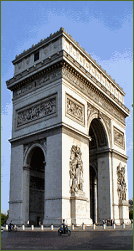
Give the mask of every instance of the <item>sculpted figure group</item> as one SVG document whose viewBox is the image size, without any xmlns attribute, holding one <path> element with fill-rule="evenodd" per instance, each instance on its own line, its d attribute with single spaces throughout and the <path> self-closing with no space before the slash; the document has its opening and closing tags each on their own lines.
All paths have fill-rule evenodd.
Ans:
<svg viewBox="0 0 134 251">
<path fill-rule="evenodd" d="M 74 145 L 73 145 L 71 149 L 70 164 L 70 190 L 71 194 L 73 192 L 78 192 L 78 190 L 84 191 L 83 190 L 83 164 L 81 156 L 82 154 L 79 147 Z"/>
<path fill-rule="evenodd" d="M 117 166 L 117 190 L 119 198 L 119 199 L 124 200 L 126 200 L 126 189 L 125 174 L 125 166 L 123 167 L 120 161 L 118 168 Z"/>
</svg>

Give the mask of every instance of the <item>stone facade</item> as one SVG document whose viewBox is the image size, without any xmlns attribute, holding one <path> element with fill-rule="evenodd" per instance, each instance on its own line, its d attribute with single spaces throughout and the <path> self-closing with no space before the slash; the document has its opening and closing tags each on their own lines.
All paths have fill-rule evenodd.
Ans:
<svg viewBox="0 0 134 251">
<path fill-rule="evenodd" d="M 94 59 L 82 49 L 62 27 L 59 31 L 51 35 L 18 56 L 13 60 L 14 68 L 14 77 L 7 82 L 7 88 L 13 92 L 13 114 L 11 148 L 10 196 L 9 205 L 9 221 L 12 219 L 15 224 L 24 224 L 29 220 L 31 224 L 38 225 L 40 221 L 45 225 L 55 224 L 59 225 L 65 217 L 67 224 L 81 225 L 84 221 L 85 225 L 90 225 L 94 222 L 101 223 L 103 219 L 113 219 L 118 224 L 129 221 L 127 174 L 127 164 L 125 130 L 125 119 L 129 114 L 129 110 L 125 107 L 123 99 L 125 94 L 120 86 L 100 67 Z"/>
</svg>

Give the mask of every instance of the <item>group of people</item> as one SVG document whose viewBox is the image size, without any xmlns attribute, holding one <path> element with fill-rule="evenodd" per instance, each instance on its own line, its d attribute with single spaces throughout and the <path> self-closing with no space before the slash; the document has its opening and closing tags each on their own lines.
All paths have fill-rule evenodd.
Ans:
<svg viewBox="0 0 134 251">
<path fill-rule="evenodd" d="M 111 220 L 103 220 L 103 224 L 106 224 L 108 227 L 110 223 L 111 227 L 114 223 L 114 220 L 113 219 Z"/>
</svg>

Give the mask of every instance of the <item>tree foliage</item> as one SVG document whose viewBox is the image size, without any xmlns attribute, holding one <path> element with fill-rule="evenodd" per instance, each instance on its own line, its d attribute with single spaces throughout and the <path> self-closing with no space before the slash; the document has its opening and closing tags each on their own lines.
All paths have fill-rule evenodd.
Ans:
<svg viewBox="0 0 134 251">
<path fill-rule="evenodd" d="M 7 214 L 8 215 L 1 213 L 1 225 L 5 225 L 7 220 L 9 216 L 9 211 L 8 209 Z"/>
<path fill-rule="evenodd" d="M 130 211 L 129 212 L 129 219 L 133 219 L 133 210 L 132 210 Z"/>
</svg>

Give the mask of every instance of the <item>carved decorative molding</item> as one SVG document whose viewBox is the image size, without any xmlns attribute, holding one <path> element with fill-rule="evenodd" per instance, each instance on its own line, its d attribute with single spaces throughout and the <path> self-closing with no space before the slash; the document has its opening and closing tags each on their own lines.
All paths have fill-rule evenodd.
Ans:
<svg viewBox="0 0 134 251">
<path fill-rule="evenodd" d="M 116 110 L 116 106 L 113 106 L 112 102 L 101 93 L 87 81 L 83 79 L 82 81 L 80 77 L 76 72 L 73 73 L 70 71 L 65 67 L 63 69 L 63 77 L 68 81 L 75 87 L 86 95 L 92 100 L 95 102 L 109 113 L 113 116 L 119 121 L 125 125 L 125 118 L 123 114 L 117 109 Z M 103 88 L 105 88 L 104 86 Z"/>
<path fill-rule="evenodd" d="M 9 201 L 9 204 L 14 204 L 23 203 L 23 200 L 15 200 L 13 201 Z"/>
<path fill-rule="evenodd" d="M 87 126 L 89 121 L 90 116 L 94 113 L 97 113 L 98 111 L 94 106 L 89 103 L 87 103 Z"/>
<path fill-rule="evenodd" d="M 124 141 L 124 133 L 115 127 L 113 127 L 114 131 L 114 144 L 124 149 L 125 146 Z"/>
<path fill-rule="evenodd" d="M 85 106 L 81 103 L 72 97 L 68 94 L 66 92 L 66 110 L 65 115 L 71 119 L 77 122 L 83 126 L 85 126 Z"/>
<path fill-rule="evenodd" d="M 123 167 L 121 163 L 121 161 L 117 167 L 117 189 L 119 200 L 126 200 L 126 192 L 127 188 L 126 190 L 125 174 L 125 166 Z"/>
<path fill-rule="evenodd" d="M 36 120 L 38 120 L 42 118 L 47 118 L 45 117 L 56 115 L 57 109 L 57 107 L 56 94 L 52 96 L 39 101 L 33 104 L 32 103 L 29 107 L 18 109 L 20 110 L 16 110 L 16 128 L 22 127 L 21 126 Z"/>
<path fill-rule="evenodd" d="M 102 114 L 102 117 L 104 121 L 107 128 L 108 133 L 110 142 L 110 145 L 112 145 L 112 134 L 111 123 L 111 119 L 110 119 L 104 114 Z"/>
<path fill-rule="evenodd" d="M 83 191 L 83 169 L 82 154 L 80 148 L 80 147 L 73 145 L 71 149 L 70 160 L 70 172 L 69 170 L 70 176 L 70 191 L 71 193 L 75 192 L 77 193 L 79 191 Z"/>
<path fill-rule="evenodd" d="M 24 84 L 18 88 L 16 89 L 18 90 L 14 90 L 13 94 L 13 98 L 15 99 L 25 95 L 26 94 L 37 89 L 38 88 L 46 85 L 57 79 L 59 79 L 61 76 L 61 69 L 57 69 L 57 70 L 50 73 L 45 74 L 41 74 L 42 76 L 35 79 L 29 82 L 28 81 Z"/>
</svg>

